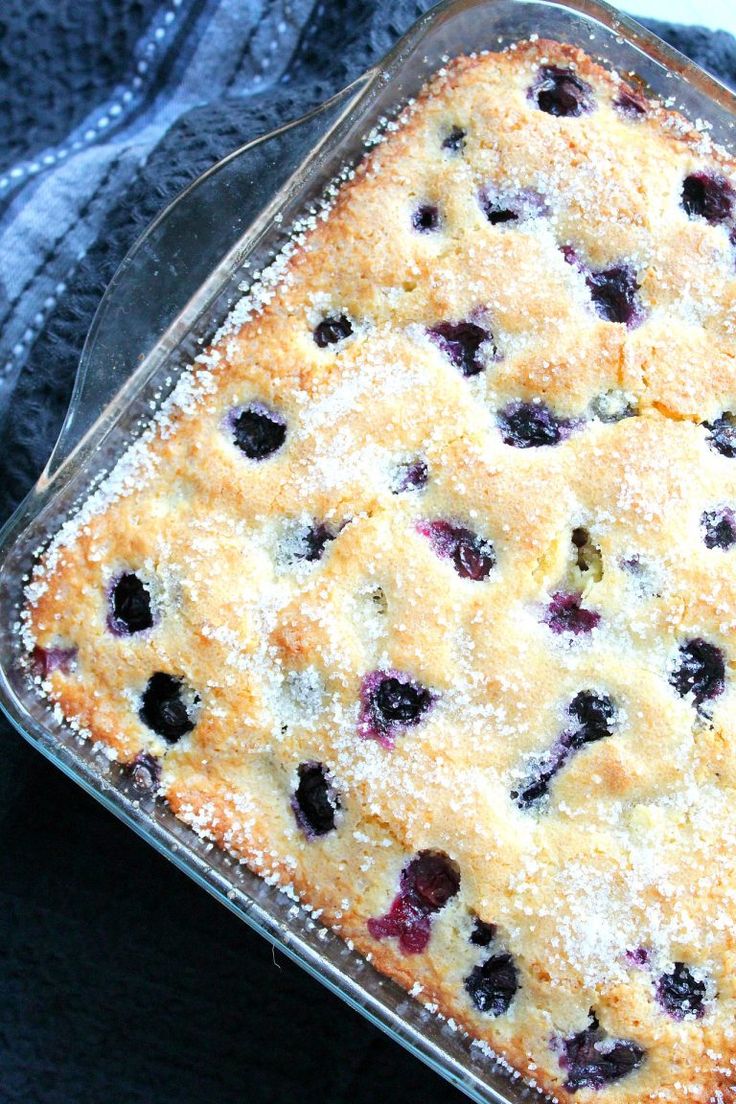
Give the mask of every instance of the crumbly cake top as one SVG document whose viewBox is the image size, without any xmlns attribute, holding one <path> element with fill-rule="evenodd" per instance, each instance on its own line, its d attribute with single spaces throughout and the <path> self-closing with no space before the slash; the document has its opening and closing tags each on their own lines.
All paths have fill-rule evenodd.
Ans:
<svg viewBox="0 0 736 1104">
<path fill-rule="evenodd" d="M 585 1101 L 710 1100 L 735 1080 L 736 710 L 736 174 L 733 162 L 698 130 L 566 45 L 531 41 L 499 53 L 460 58 L 439 72 L 292 246 L 181 383 L 141 440 L 45 552 L 28 588 L 23 624 L 35 678 L 61 715 L 158 789 L 179 816 L 274 881 L 298 894 L 377 965 L 548 1092 Z"/>
</svg>

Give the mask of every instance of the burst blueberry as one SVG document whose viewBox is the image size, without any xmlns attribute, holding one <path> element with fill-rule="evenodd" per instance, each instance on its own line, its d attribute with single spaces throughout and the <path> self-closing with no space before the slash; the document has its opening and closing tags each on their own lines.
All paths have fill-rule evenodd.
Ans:
<svg viewBox="0 0 736 1104">
<path fill-rule="evenodd" d="M 633 966 L 640 968 L 644 967 L 648 965 L 651 957 L 650 952 L 644 945 L 625 951 L 625 959 Z"/>
<path fill-rule="evenodd" d="M 450 559 L 457 574 L 462 578 L 474 581 L 482 581 L 487 578 L 496 562 L 495 550 L 491 542 L 469 529 L 441 519 L 418 522 L 416 530 L 429 540 L 435 553 L 442 558 Z"/>
<path fill-rule="evenodd" d="M 236 446 L 251 460 L 262 461 L 277 451 L 284 443 L 286 436 L 286 422 L 279 414 L 260 403 L 254 403 L 233 415 L 231 421 L 233 439 Z"/>
<path fill-rule="evenodd" d="M 328 543 L 335 539 L 336 534 L 334 530 L 325 523 L 316 523 L 304 531 L 300 536 L 300 540 L 294 555 L 294 559 L 310 562 L 316 562 L 321 559 Z"/>
<path fill-rule="evenodd" d="M 482 963 L 474 967 L 464 982 L 464 987 L 475 1007 L 483 1014 L 496 1017 L 507 1012 L 519 987 L 518 971 L 511 955 L 507 953 L 493 955 Z"/>
<path fill-rule="evenodd" d="M 426 950 L 431 934 L 432 919 L 459 891 L 461 878 L 457 864 L 443 852 L 434 850 L 425 850 L 418 853 L 403 869 L 400 876 L 399 891 L 386 914 L 368 920 L 367 927 L 372 937 L 378 940 L 397 937 L 400 951 L 405 954 L 421 953 Z"/>
<path fill-rule="evenodd" d="M 313 330 L 313 338 L 319 348 L 325 348 L 343 341 L 353 333 L 353 327 L 349 318 L 345 314 L 329 316 L 320 321 Z"/>
<path fill-rule="evenodd" d="M 600 1089 L 625 1077 L 640 1067 L 646 1056 L 645 1050 L 633 1040 L 613 1038 L 601 1030 L 597 1018 L 593 1013 L 590 1026 L 578 1033 L 559 1042 L 560 1053 L 559 1062 L 561 1068 L 566 1071 L 565 1088 L 572 1093 L 584 1088 Z"/>
<path fill-rule="evenodd" d="M 193 696 L 191 706 L 187 704 L 184 696 L 186 689 L 182 678 L 163 672 L 156 672 L 149 680 L 143 694 L 139 714 L 141 720 L 153 731 L 168 743 L 174 744 L 194 728 L 194 722 L 190 711 L 199 699 Z"/>
<path fill-rule="evenodd" d="M 560 419 L 543 403 L 516 402 L 509 405 L 498 414 L 498 422 L 504 442 L 512 447 L 521 448 L 544 447 L 558 444 L 569 435 L 570 423 Z"/>
<path fill-rule="evenodd" d="M 591 632 L 600 623 L 601 615 L 597 611 L 586 609 L 582 604 L 582 594 L 559 592 L 553 595 L 542 621 L 556 634 L 584 635 Z"/>
<path fill-rule="evenodd" d="M 611 697 L 591 690 L 582 690 L 572 700 L 567 709 L 570 723 L 536 765 L 527 781 L 521 786 L 511 792 L 511 796 L 520 809 L 528 809 L 536 805 L 548 794 L 551 782 L 575 752 L 586 745 L 612 735 L 617 722 L 617 711 Z"/>
<path fill-rule="evenodd" d="M 617 720 L 617 710 L 610 696 L 590 690 L 579 691 L 568 707 L 568 712 L 572 721 L 571 735 L 572 747 L 579 747 L 585 744 L 595 742 L 612 734 Z"/>
<path fill-rule="evenodd" d="M 713 449 L 725 457 L 731 459 L 736 458 L 736 419 L 731 412 L 724 412 L 720 417 L 711 422 L 702 423 L 709 431 L 709 444 Z"/>
<path fill-rule="evenodd" d="M 711 511 L 705 511 L 701 518 L 701 526 L 703 530 L 703 539 L 706 546 L 710 549 L 718 548 L 724 550 L 731 548 L 736 544 L 736 515 L 730 507 L 723 506 Z"/>
<path fill-rule="evenodd" d="M 78 652 L 76 647 L 62 647 L 56 646 L 42 647 L 37 645 L 33 649 L 30 660 L 30 664 L 33 675 L 42 679 L 48 678 L 53 672 L 58 671 L 68 673 L 74 666 Z"/>
<path fill-rule="evenodd" d="M 563 244 L 560 249 L 565 261 L 583 275 L 594 307 L 599 316 L 604 320 L 625 325 L 629 328 L 635 328 L 643 321 L 645 313 L 638 294 L 640 287 L 633 269 L 627 265 L 616 265 L 604 270 L 594 271 L 583 261 L 575 247 L 569 244 Z"/>
<path fill-rule="evenodd" d="M 642 322 L 643 310 L 637 293 L 640 287 L 633 269 L 621 264 L 602 271 L 588 273 L 586 281 L 596 311 L 600 317 L 607 321 L 626 325 L 630 329 Z"/>
<path fill-rule="evenodd" d="M 488 330 L 476 323 L 466 320 L 456 322 L 441 322 L 427 330 L 428 336 L 460 371 L 464 377 L 472 377 L 483 371 L 485 366 L 485 358 L 481 353 L 481 348 L 485 346 L 484 352 L 491 358 L 496 358 L 497 352 L 492 335 Z"/>
<path fill-rule="evenodd" d="M 660 977 L 656 987 L 656 998 L 661 1007 L 671 1016 L 678 1020 L 702 1018 L 705 1013 L 705 1003 L 707 992 L 707 985 L 703 978 L 697 978 L 684 962 L 676 962 L 672 970 Z"/>
<path fill-rule="evenodd" d="M 559 247 L 565 262 L 579 271 L 583 272 L 587 269 L 575 247 L 567 242 Z"/>
<path fill-rule="evenodd" d="M 704 172 L 697 172 L 686 177 L 683 183 L 681 201 L 683 208 L 691 218 L 700 217 L 715 225 L 728 221 L 733 216 L 736 193 L 728 180 L 721 175 Z"/>
<path fill-rule="evenodd" d="M 583 114 L 592 111 L 595 106 L 592 87 L 578 76 L 573 70 L 555 66 L 542 66 L 539 71 L 537 78 L 527 94 L 541 111 L 556 117 L 578 117 Z"/>
<path fill-rule="evenodd" d="M 535 765 L 528 779 L 517 789 L 511 790 L 511 797 L 520 809 L 526 810 L 538 805 L 548 793 L 551 782 L 568 760 L 572 752 L 573 748 L 569 733 L 563 732 L 551 747 Z"/>
<path fill-rule="evenodd" d="M 144 631 L 153 626 L 153 616 L 150 591 L 146 585 L 136 574 L 128 572 L 123 574 L 113 583 L 110 593 L 108 623 L 109 627 L 114 633 L 129 635 Z"/>
<path fill-rule="evenodd" d="M 483 947 L 489 946 L 495 938 L 497 931 L 497 926 L 476 916 L 469 940 L 472 945 Z"/>
<path fill-rule="evenodd" d="M 648 107 L 647 102 L 643 95 L 623 85 L 613 103 L 620 114 L 632 120 L 638 120 L 644 117 L 648 111 Z"/>
<path fill-rule="evenodd" d="M 536 806 L 548 795 L 550 783 L 560 768 L 563 756 L 558 757 L 550 755 L 536 770 L 530 780 L 526 782 L 519 788 L 511 791 L 511 798 L 520 809 L 527 810 Z"/>
<path fill-rule="evenodd" d="M 397 465 L 391 485 L 392 494 L 399 494 L 412 491 L 419 491 L 425 487 L 429 478 L 429 472 L 427 464 L 423 459 L 419 458 Z"/>
<path fill-rule="evenodd" d="M 670 683 L 683 698 L 692 695 L 694 703 L 699 706 L 723 693 L 726 672 L 723 652 L 716 646 L 700 637 L 685 642 L 680 646 L 676 663 L 670 677 Z"/>
<path fill-rule="evenodd" d="M 340 807 L 340 802 L 328 772 L 322 763 L 315 761 L 307 761 L 298 766 L 298 783 L 291 800 L 291 806 L 298 824 L 305 836 L 310 839 L 325 835 L 335 828 L 336 813 Z"/>
</svg>

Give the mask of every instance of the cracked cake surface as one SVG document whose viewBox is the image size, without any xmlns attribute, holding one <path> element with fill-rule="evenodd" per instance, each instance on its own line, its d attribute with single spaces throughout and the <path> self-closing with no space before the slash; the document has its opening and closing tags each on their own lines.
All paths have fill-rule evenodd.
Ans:
<svg viewBox="0 0 736 1104">
<path fill-rule="evenodd" d="M 319 213 L 308 221 L 267 280 L 184 377 L 141 438 L 45 550 L 29 584 L 22 623 L 32 678 L 70 724 L 103 745 L 193 828 L 308 901 L 352 946 L 539 1087 L 565 1101 L 723 1101 L 736 1077 L 736 807 L 736 164 L 702 132 L 568 45 L 532 40 L 505 51 L 458 58 L 437 73 Z"/>
</svg>

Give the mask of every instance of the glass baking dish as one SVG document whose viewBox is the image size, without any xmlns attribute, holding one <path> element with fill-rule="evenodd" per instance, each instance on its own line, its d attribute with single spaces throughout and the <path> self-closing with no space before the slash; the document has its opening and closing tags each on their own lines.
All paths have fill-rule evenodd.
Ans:
<svg viewBox="0 0 736 1104">
<path fill-rule="evenodd" d="M 17 625 L 24 582 L 39 548 L 117 459 L 218 326 L 250 280 L 286 242 L 289 228 L 320 196 L 342 168 L 360 159 L 374 129 L 398 110 L 448 57 L 486 48 L 495 49 L 532 34 L 573 43 L 673 105 L 724 145 L 733 148 L 736 96 L 633 21 L 597 0 L 448 0 L 420 19 L 383 61 L 314 112 L 231 154 L 201 177 L 161 215 L 126 257 L 101 303 L 85 345 L 66 421 L 51 457 L 36 486 L 0 533 L 0 706 L 29 742 L 203 887 L 323 983 L 476 1101 L 517 1104 L 533 1091 L 436 1015 L 432 1015 L 287 897 L 198 837 L 99 751 L 61 724 L 24 676 Z"/>
</svg>

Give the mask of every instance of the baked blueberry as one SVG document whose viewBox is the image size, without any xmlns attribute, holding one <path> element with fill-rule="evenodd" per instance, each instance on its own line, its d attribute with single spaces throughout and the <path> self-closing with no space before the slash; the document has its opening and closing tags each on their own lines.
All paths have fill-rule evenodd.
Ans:
<svg viewBox="0 0 736 1104">
<path fill-rule="evenodd" d="M 44 680 L 55 671 L 68 672 L 74 665 L 78 651 L 76 647 L 65 648 L 54 646 L 46 648 L 36 645 L 31 654 L 30 664 L 33 675 Z"/>
<path fill-rule="evenodd" d="M 153 624 L 153 617 L 150 592 L 145 584 L 136 574 L 128 572 L 118 577 L 111 587 L 109 598 L 109 606 L 108 625 L 113 633 L 129 635 L 151 628 Z"/>
<path fill-rule="evenodd" d="M 518 221 L 519 217 L 518 213 L 506 206 L 499 200 L 487 201 L 482 203 L 484 213 L 488 221 L 493 225 L 502 224 L 508 222 Z"/>
<path fill-rule="evenodd" d="M 616 724 L 617 712 L 613 701 L 608 695 L 589 690 L 582 690 L 574 697 L 567 709 L 572 722 L 570 730 L 572 746 L 579 747 L 611 735 Z"/>
<path fill-rule="evenodd" d="M 566 263 L 579 271 L 584 272 L 586 267 L 575 247 L 568 243 L 560 245 L 560 250 Z"/>
<path fill-rule="evenodd" d="M 592 1015 L 591 1025 L 580 1032 L 561 1041 L 560 1066 L 566 1073 L 565 1088 L 572 1093 L 584 1088 L 600 1089 L 624 1077 L 641 1066 L 646 1054 L 645 1049 L 632 1040 L 612 1038 L 601 1030 L 596 1016 Z"/>
<path fill-rule="evenodd" d="M 540 217 L 549 213 L 549 209 L 545 200 L 538 192 L 528 189 L 517 192 L 498 190 L 488 186 L 479 193 L 479 200 L 481 208 L 487 220 L 493 225 L 511 222 L 523 222 L 529 219 Z"/>
<path fill-rule="evenodd" d="M 404 728 L 415 726 L 421 721 L 434 703 L 435 694 L 405 672 L 390 670 L 372 672 L 363 679 L 361 690 L 361 707 L 359 721 L 359 732 L 363 737 L 377 739 L 389 747 L 393 745 L 393 737 Z"/>
<path fill-rule="evenodd" d="M 627 265 L 616 265 L 604 270 L 592 271 L 581 258 L 574 246 L 566 243 L 559 247 L 565 261 L 583 275 L 595 309 L 599 316 L 605 320 L 626 325 L 630 329 L 640 324 L 644 316 L 644 311 L 638 295 L 640 287 L 633 269 Z"/>
<path fill-rule="evenodd" d="M 388 677 L 380 683 L 373 699 L 375 711 L 380 723 L 388 727 L 397 724 L 415 724 L 430 702 L 430 692 L 413 682 L 406 682 L 394 677 Z"/>
<path fill-rule="evenodd" d="M 520 809 L 525 810 L 537 805 L 548 793 L 550 783 L 558 768 L 554 767 L 541 770 L 529 781 L 524 783 L 522 787 L 511 791 L 511 797 Z"/>
<path fill-rule="evenodd" d="M 400 876 L 399 891 L 386 915 L 368 920 L 367 927 L 372 937 L 378 940 L 389 937 L 398 938 L 400 951 L 405 954 L 420 953 L 426 949 L 431 935 L 431 918 L 438 912 L 458 893 L 460 885 L 460 872 L 456 864 L 442 851 L 426 850 L 420 852 L 403 869 Z"/>
<path fill-rule="evenodd" d="M 736 419 L 731 412 L 724 412 L 720 417 L 711 422 L 702 423 L 710 432 L 708 440 L 711 447 L 725 457 L 732 459 L 736 457 Z"/>
<path fill-rule="evenodd" d="M 484 1014 L 495 1017 L 504 1014 L 508 1009 L 519 987 L 518 972 L 512 956 L 507 953 L 493 955 L 479 965 L 474 967 L 464 982 L 464 987 L 475 1007 Z"/>
<path fill-rule="evenodd" d="M 620 114 L 632 120 L 636 120 L 640 119 L 647 114 L 648 108 L 647 102 L 644 96 L 633 90 L 624 86 L 620 90 L 618 95 L 613 102 L 614 106 Z"/>
<path fill-rule="evenodd" d="M 683 183 L 681 199 L 682 207 L 691 218 L 700 217 L 712 224 L 721 224 L 733 216 L 736 193 L 728 180 L 721 175 L 704 172 L 697 172 L 686 177 Z"/>
<path fill-rule="evenodd" d="M 556 770 L 546 770 L 536 775 L 531 781 L 524 784 L 522 788 L 511 791 L 511 797 L 520 809 L 525 810 L 530 808 L 542 800 L 549 793 L 549 785 Z"/>
<path fill-rule="evenodd" d="M 617 717 L 614 704 L 610 696 L 590 690 L 579 691 L 568 707 L 570 723 L 545 755 L 539 760 L 530 776 L 524 784 L 511 792 L 511 796 L 520 809 L 527 809 L 537 804 L 549 791 L 550 784 L 559 771 L 565 766 L 575 751 L 590 743 L 611 735 L 614 729 Z"/>
<path fill-rule="evenodd" d="M 474 919 L 474 924 L 473 929 L 469 938 L 470 943 L 476 946 L 485 947 L 489 946 L 493 941 L 497 932 L 497 925 L 484 921 L 476 916 Z"/>
<path fill-rule="evenodd" d="M 640 287 L 633 270 L 629 266 L 621 265 L 597 272 L 590 272 L 585 279 L 596 311 L 600 317 L 607 321 L 623 324 L 631 329 L 641 322 L 643 315 L 642 307 L 637 294 Z"/>
<path fill-rule="evenodd" d="M 334 829 L 336 813 L 340 806 L 339 798 L 333 786 L 328 772 L 322 763 L 315 761 L 307 761 L 298 766 L 298 785 L 292 797 L 291 804 L 298 825 L 307 838 L 312 839 L 326 834 Z"/>
<path fill-rule="evenodd" d="M 421 457 L 398 465 L 395 471 L 391 486 L 392 494 L 398 494 L 411 491 L 418 491 L 425 487 L 428 481 L 429 475 L 427 463 Z"/>
<path fill-rule="evenodd" d="M 568 436 L 571 424 L 556 417 L 544 403 L 514 402 L 498 413 L 498 421 L 504 443 L 517 448 L 546 447 L 558 444 Z"/>
<path fill-rule="evenodd" d="M 672 970 L 660 977 L 656 987 L 656 998 L 661 1007 L 671 1016 L 677 1020 L 702 1018 L 705 1012 L 705 1003 L 707 992 L 706 982 L 701 978 L 696 978 L 690 968 L 683 962 L 676 962 Z"/>
<path fill-rule="evenodd" d="M 388 912 L 382 916 L 368 919 L 367 926 L 369 933 L 374 939 L 397 938 L 400 950 L 404 954 L 423 953 L 428 945 L 431 933 L 431 914 L 416 907 L 410 899 L 399 893 L 395 898 Z"/>
<path fill-rule="evenodd" d="M 319 348 L 324 348 L 336 344 L 350 336 L 353 332 L 353 327 L 351 321 L 346 315 L 333 315 L 325 318 L 317 324 L 313 332 L 313 338 Z"/>
<path fill-rule="evenodd" d="M 417 530 L 429 540 L 435 553 L 442 558 L 451 559 L 456 572 L 462 578 L 480 582 L 489 575 L 496 562 L 495 552 L 492 543 L 471 530 L 448 521 L 438 519 L 431 521 L 422 521 L 417 524 Z"/>
<path fill-rule="evenodd" d="M 417 906 L 428 912 L 436 912 L 445 906 L 449 900 L 457 894 L 460 884 L 460 873 L 457 865 L 444 852 L 433 850 L 423 850 L 403 870 L 401 876 L 401 891 L 416 902 Z"/>
<path fill-rule="evenodd" d="M 711 549 L 716 548 L 726 550 L 736 545 L 736 515 L 730 507 L 724 506 L 711 511 L 706 511 L 702 514 L 701 521 L 703 532 L 703 539 L 706 546 Z"/>
<path fill-rule="evenodd" d="M 558 592 L 552 598 L 543 618 L 543 622 L 556 634 L 565 634 L 582 635 L 591 632 L 599 623 L 601 619 L 600 613 L 582 607 L 582 594 Z"/>
<path fill-rule="evenodd" d="M 528 93 L 529 97 L 541 111 L 556 117 L 577 117 L 592 110 L 595 106 L 592 87 L 584 81 L 571 69 L 548 65 L 540 68 L 537 78 Z"/>
<path fill-rule="evenodd" d="M 485 359 L 481 354 L 481 347 L 486 346 L 484 352 L 491 358 L 495 358 L 497 353 L 492 334 L 486 329 L 476 323 L 466 320 L 457 322 L 442 322 L 428 329 L 428 336 L 460 371 L 463 376 L 472 377 L 483 371 L 485 366 Z"/>
<path fill-rule="evenodd" d="M 160 762 L 156 757 L 146 752 L 140 752 L 126 768 L 127 773 L 136 788 L 143 791 L 151 791 L 158 786 L 161 774 Z"/>
<path fill-rule="evenodd" d="M 453 126 L 442 141 L 442 148 L 453 154 L 461 153 L 465 147 L 467 134 L 465 130 L 458 126 Z"/>
<path fill-rule="evenodd" d="M 260 403 L 254 403 L 236 413 L 232 419 L 232 431 L 234 443 L 250 460 L 261 461 L 274 453 L 283 445 L 286 435 L 286 422 L 279 414 Z"/>
<path fill-rule="evenodd" d="M 537 804 L 548 794 L 551 781 L 566 763 L 573 749 L 570 735 L 564 732 L 556 741 L 549 750 L 538 762 L 531 773 L 529 778 L 517 789 L 511 790 L 511 797 L 520 809 L 526 810 Z"/>
<path fill-rule="evenodd" d="M 151 676 L 143 694 L 139 715 L 143 723 L 168 743 L 174 744 L 194 728 L 194 721 L 184 697 L 185 687 L 182 678 L 163 672 L 157 672 Z M 196 705 L 198 699 L 195 695 L 191 705 Z"/>
<path fill-rule="evenodd" d="M 327 544 L 335 538 L 336 534 L 334 530 L 324 523 L 315 523 L 300 534 L 300 540 L 294 555 L 294 559 L 309 562 L 316 562 L 322 558 Z"/>
<path fill-rule="evenodd" d="M 440 215 L 438 207 L 432 204 L 422 204 L 413 211 L 412 218 L 412 225 L 414 229 L 422 233 L 430 233 L 439 229 L 440 225 Z"/>
<path fill-rule="evenodd" d="M 725 663 L 722 651 L 716 646 L 700 637 L 685 642 L 680 646 L 676 663 L 670 677 L 670 683 L 683 698 L 692 695 L 694 703 L 699 706 L 705 702 L 718 696 L 723 692 L 725 681 Z"/>
</svg>

